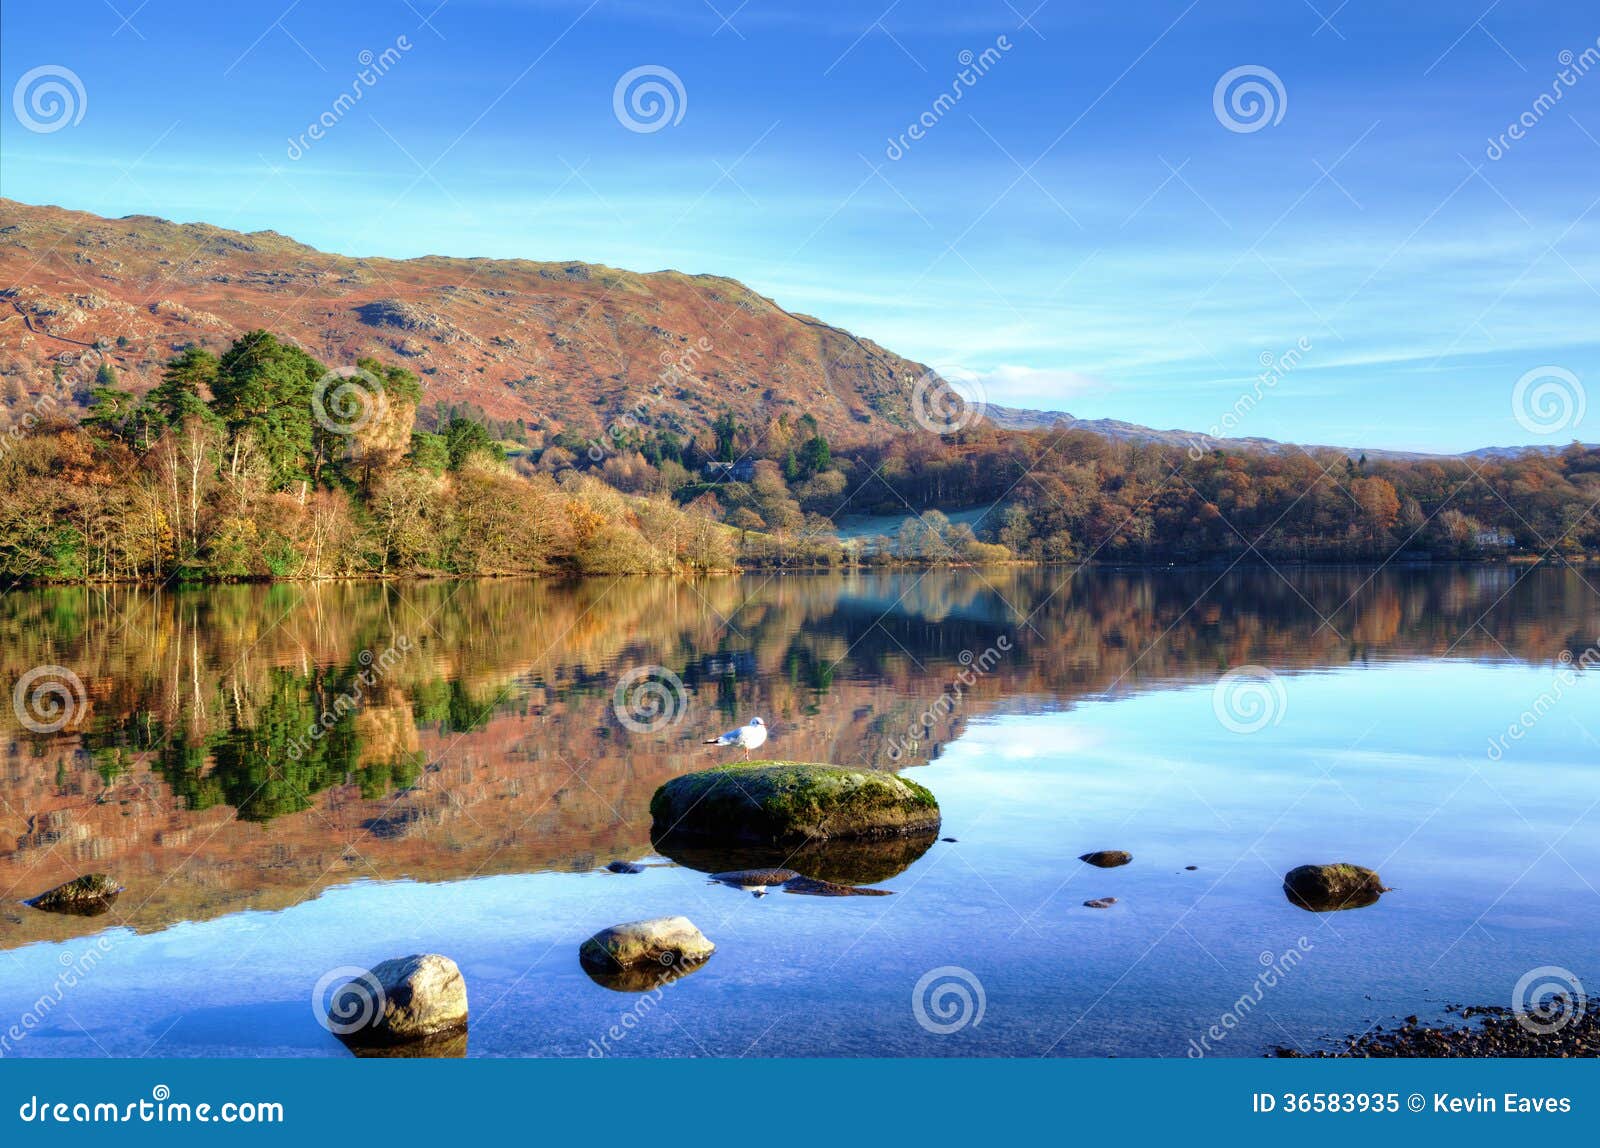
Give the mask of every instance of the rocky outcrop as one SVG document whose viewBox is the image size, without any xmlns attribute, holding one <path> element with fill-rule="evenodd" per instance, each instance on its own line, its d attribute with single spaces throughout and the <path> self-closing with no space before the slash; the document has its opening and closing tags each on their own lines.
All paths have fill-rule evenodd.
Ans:
<svg viewBox="0 0 1600 1148">
<path fill-rule="evenodd" d="M 654 837 L 692 837 L 728 843 L 782 844 L 815 841 L 876 839 L 935 834 L 941 821 L 937 800 L 924 786 L 890 773 L 850 769 L 818 764 L 769 761 L 735 765 L 697 772 L 673 779 L 656 791 L 651 804 Z"/>
</svg>

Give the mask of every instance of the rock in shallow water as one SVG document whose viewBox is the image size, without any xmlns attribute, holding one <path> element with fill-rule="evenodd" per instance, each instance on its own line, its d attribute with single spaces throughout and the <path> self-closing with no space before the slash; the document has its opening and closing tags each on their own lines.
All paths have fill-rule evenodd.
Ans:
<svg viewBox="0 0 1600 1148">
<path fill-rule="evenodd" d="M 730 843 L 795 843 L 809 841 L 887 838 L 935 833 L 941 821 L 937 801 L 925 787 L 891 773 L 807 763 L 756 762 L 700 771 L 672 779 L 656 791 L 651 803 L 654 837 L 693 837 Z"/>
<path fill-rule="evenodd" d="M 625 970 L 647 968 L 668 969 L 703 962 L 713 953 L 715 947 L 693 923 L 683 916 L 670 916 L 615 925 L 601 930 L 582 943 L 579 954 L 580 962 L 585 969 L 601 973 L 614 973 Z"/>
<path fill-rule="evenodd" d="M 605 867 L 610 873 L 631 875 L 645 872 L 645 866 L 636 863 L 622 860 L 614 860 Z"/>
<path fill-rule="evenodd" d="M 740 890 L 750 892 L 759 897 L 765 895 L 772 887 L 780 887 L 793 880 L 800 878 L 801 874 L 793 870 L 782 868 L 758 868 L 714 873 L 709 876 L 711 880 Z"/>
<path fill-rule="evenodd" d="M 1079 859 L 1084 862 L 1100 868 L 1110 868 L 1125 865 L 1131 862 L 1133 856 L 1126 851 L 1116 850 L 1100 850 L 1081 855 Z"/>
<path fill-rule="evenodd" d="M 701 838 L 667 835 L 656 840 L 658 850 L 677 864 L 708 874 L 750 869 L 788 868 L 819 880 L 855 885 L 876 883 L 896 877 L 926 853 L 937 837 L 932 833 L 925 833 L 875 840 L 817 841 L 794 845 L 714 843 Z"/>
<path fill-rule="evenodd" d="M 328 1028 L 351 1046 L 393 1046 L 434 1039 L 464 1032 L 468 1021 L 468 1005 L 464 979 L 453 959 L 436 954 L 419 954 L 385 961 L 336 990 L 327 1020 Z"/>
<path fill-rule="evenodd" d="M 1103 897 L 1085 901 L 1083 905 L 1088 908 L 1101 909 L 1109 908 L 1117 903 L 1116 897 Z"/>
<path fill-rule="evenodd" d="M 1367 906 L 1377 902 L 1381 894 L 1390 891 L 1383 885 L 1376 871 L 1348 863 L 1302 865 L 1292 870 L 1285 876 L 1283 886 L 1287 899 L 1298 907 L 1316 912 L 1336 911 Z"/>
<path fill-rule="evenodd" d="M 109 910 L 123 890 L 108 874 L 89 874 L 64 883 L 25 902 L 29 906 L 42 911 L 89 916 L 99 915 Z"/>
</svg>

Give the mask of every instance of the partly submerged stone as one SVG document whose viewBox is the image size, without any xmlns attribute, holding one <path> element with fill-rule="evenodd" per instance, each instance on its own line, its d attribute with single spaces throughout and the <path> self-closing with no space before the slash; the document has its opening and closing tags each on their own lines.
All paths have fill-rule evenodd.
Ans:
<svg viewBox="0 0 1600 1148">
<path fill-rule="evenodd" d="M 592 974 L 612 975 L 633 971 L 643 971 L 657 976 L 698 965 L 710 957 L 715 947 L 693 923 L 683 916 L 670 916 L 615 925 L 601 930 L 583 942 L 579 951 L 580 964 Z"/>
<path fill-rule="evenodd" d="M 711 880 L 762 897 L 775 888 L 791 894 L 834 897 L 851 896 L 877 896 L 890 895 L 892 891 L 866 888 L 810 877 L 791 869 L 781 868 L 759 868 L 731 871 L 711 874 Z"/>
<path fill-rule="evenodd" d="M 628 875 L 639 874 L 645 872 L 645 866 L 636 863 L 623 860 L 613 860 L 604 868 L 611 873 Z"/>
<path fill-rule="evenodd" d="M 892 895 L 892 890 L 872 888 L 838 883 L 801 875 L 787 882 L 782 887 L 784 892 L 790 894 L 831 897 L 866 896 L 883 896 Z"/>
<path fill-rule="evenodd" d="M 1381 894 L 1388 891 L 1375 871 L 1361 866 L 1347 863 L 1301 865 L 1285 875 L 1283 886 L 1286 897 L 1293 904 L 1308 911 L 1325 912 L 1364 907 L 1377 902 Z"/>
<path fill-rule="evenodd" d="M 88 916 L 99 915 L 109 910 L 123 890 L 111 876 L 98 873 L 85 875 L 62 884 L 25 902 L 32 907 L 43 911 Z"/>
<path fill-rule="evenodd" d="M 1100 868 L 1111 868 L 1129 864 L 1132 860 L 1132 855 L 1126 851 L 1116 850 L 1100 850 L 1081 855 L 1079 859 L 1084 862 Z"/>
<path fill-rule="evenodd" d="M 939 807 L 932 793 L 919 784 L 888 772 L 849 769 L 826 765 L 769 761 L 734 765 L 696 772 L 675 778 L 659 788 L 652 799 L 653 834 L 660 837 L 685 836 L 730 843 L 778 844 L 795 842 L 888 838 L 935 834 L 940 823 Z"/>
<path fill-rule="evenodd" d="M 784 868 L 758 868 L 711 873 L 710 880 L 760 896 L 765 895 L 772 887 L 780 887 L 791 881 L 803 877 L 799 872 Z"/>
<path fill-rule="evenodd" d="M 656 850 L 677 864 L 709 874 L 741 870 L 787 868 L 817 880 L 850 885 L 864 885 L 884 882 L 903 872 L 924 855 L 937 838 L 933 831 L 882 839 L 823 840 L 786 845 L 717 842 L 694 836 L 672 835 L 656 839 Z"/>
<path fill-rule="evenodd" d="M 1105 909 L 1117 904 L 1117 898 L 1113 897 L 1103 897 L 1084 901 L 1084 907 L 1096 909 Z"/>
<path fill-rule="evenodd" d="M 350 1046 L 394 1046 L 438 1039 L 465 1032 L 468 1020 L 468 1004 L 464 979 L 454 960 L 437 954 L 419 954 L 385 961 L 336 989 L 325 1021 L 330 1029 Z"/>
</svg>

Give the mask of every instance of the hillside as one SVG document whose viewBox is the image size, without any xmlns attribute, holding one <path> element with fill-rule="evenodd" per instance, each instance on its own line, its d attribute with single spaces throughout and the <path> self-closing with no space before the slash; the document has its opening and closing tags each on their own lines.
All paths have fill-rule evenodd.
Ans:
<svg viewBox="0 0 1600 1148">
<path fill-rule="evenodd" d="M 11 403 L 48 387 L 57 362 L 101 341 L 116 368 L 137 391 L 154 382 L 162 363 L 190 341 L 217 352 L 242 332 L 263 326 L 289 338 L 326 363 L 345 364 L 365 355 L 404 362 L 424 383 L 423 403 L 474 404 L 496 419 L 524 420 L 533 433 L 567 430 L 588 436 L 630 410 L 646 425 L 700 431 L 726 407 L 749 426 L 809 412 L 832 440 L 843 445 L 881 436 L 887 425 L 907 426 L 911 383 L 926 369 L 836 327 L 785 310 L 732 279 L 667 271 L 640 274 L 592 264 L 436 257 L 396 260 L 328 255 L 272 231 L 247 233 L 138 215 L 116 219 L 0 198 L 0 372 Z"/>
</svg>

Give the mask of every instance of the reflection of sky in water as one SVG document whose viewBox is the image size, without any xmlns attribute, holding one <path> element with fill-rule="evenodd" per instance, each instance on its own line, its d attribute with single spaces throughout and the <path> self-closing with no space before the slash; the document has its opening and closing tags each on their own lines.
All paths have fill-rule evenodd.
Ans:
<svg viewBox="0 0 1600 1148">
<path fill-rule="evenodd" d="M 1565 965 L 1600 988 L 1600 813 L 1599 686 L 1584 679 L 1497 763 L 1486 757 L 1487 743 L 1552 683 L 1554 668 L 1430 662 L 1285 676 L 1283 720 L 1249 736 L 1231 733 L 1216 720 L 1210 686 L 1153 692 L 1051 712 L 978 719 L 934 763 L 913 773 L 940 796 L 949 837 L 889 884 L 896 897 L 833 900 L 777 894 L 758 900 L 674 867 L 634 875 L 539 873 L 439 884 L 402 882 L 350 884 L 278 913 L 247 912 L 140 936 L 113 929 L 111 952 L 13 1052 L 20 1054 L 206 1055 L 226 1052 L 345 1055 L 312 1018 L 309 989 L 326 970 L 428 949 L 454 956 L 469 980 L 473 1055 L 581 1055 L 641 999 L 597 988 L 577 967 L 576 945 L 603 924 L 671 913 L 688 914 L 719 946 L 706 967 L 667 989 L 611 1049 L 615 1055 L 1104 1055 L 1179 1055 L 1255 982 L 1263 963 L 1305 940 L 1310 950 L 1214 1050 L 1235 1056 L 1345 1033 L 1451 1002 L 1507 1004 L 1518 976 L 1537 965 Z M 1298 863 L 1339 859 L 1375 866 L 1395 890 L 1374 907 L 1332 915 L 1308 915 L 1283 900 L 1281 875 Z M 926 1033 L 912 1017 L 911 986 L 936 965 L 961 965 L 982 981 L 987 1001 L 982 1023 L 945 1037 Z M 0 1018 L 10 1024 L 57 974 L 62 953 L 83 953 L 91 937 L 64 945 L 34 944 L 0 956 Z M 1101 847 L 1131 850 L 1134 864 L 1103 872 L 1077 863 L 1076 854 Z M 1110 911 L 1080 905 L 1101 895 L 1119 899 Z"/>
</svg>

